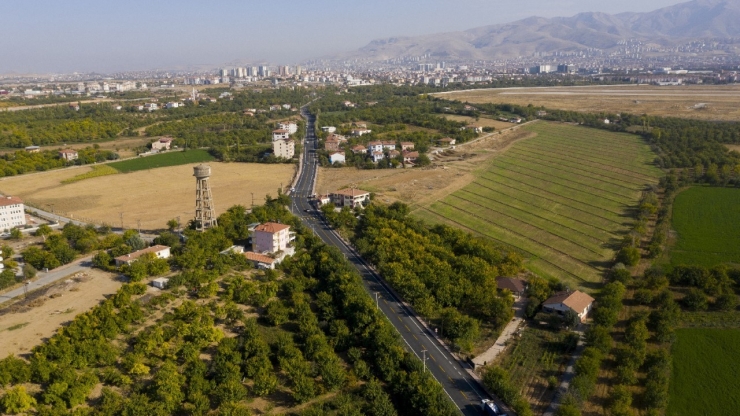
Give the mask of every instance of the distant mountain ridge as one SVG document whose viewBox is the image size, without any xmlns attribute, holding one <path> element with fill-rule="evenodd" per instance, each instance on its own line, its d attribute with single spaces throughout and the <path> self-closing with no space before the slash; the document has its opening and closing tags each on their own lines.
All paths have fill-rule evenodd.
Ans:
<svg viewBox="0 0 740 416">
<path fill-rule="evenodd" d="M 652 43 L 658 46 L 668 46 L 691 39 L 740 37 L 740 0 L 695 0 L 645 13 L 622 13 L 613 15 L 596 12 L 581 13 L 571 17 L 559 17 L 553 18 L 531 17 L 510 23 L 480 27 L 460 32 L 452 32 L 410 37 L 396 37 L 374 40 L 367 45 L 355 51 L 334 55 L 336 59 L 358 58 L 362 57 L 376 60 L 389 59 L 408 55 L 417 56 L 428 54 L 441 59 L 447 58 L 476 59 L 513 58 L 520 56 L 530 56 L 536 52 L 573 51 L 594 48 L 605 50 L 618 47 L 618 42 L 627 39 L 636 39 Z"/>
</svg>

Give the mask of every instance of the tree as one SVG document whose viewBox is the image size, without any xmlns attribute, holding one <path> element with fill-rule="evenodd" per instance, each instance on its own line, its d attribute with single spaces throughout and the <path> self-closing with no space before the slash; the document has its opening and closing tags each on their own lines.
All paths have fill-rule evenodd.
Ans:
<svg viewBox="0 0 740 416">
<path fill-rule="evenodd" d="M 168 221 L 167 222 L 167 226 L 170 231 L 174 231 L 178 229 L 180 225 L 179 221 L 176 219 L 172 219 Z"/>
<path fill-rule="evenodd" d="M 640 253 L 638 249 L 634 247 L 630 246 L 624 246 L 618 253 L 616 259 L 617 262 L 623 263 L 630 266 L 636 266 L 640 259 Z"/>
<path fill-rule="evenodd" d="M 269 368 L 263 367 L 257 371 L 254 377 L 253 393 L 257 396 L 266 396 L 274 392 L 277 387 L 278 383 L 277 377 L 271 367 Z"/>
<path fill-rule="evenodd" d="M 20 229 L 16 228 L 14 228 L 10 230 L 10 234 L 9 238 L 15 240 L 19 240 L 23 238 L 23 234 Z"/>
<path fill-rule="evenodd" d="M 270 323 L 275 326 L 281 325 L 287 322 L 289 318 L 289 311 L 284 305 L 281 300 L 277 299 L 272 301 L 267 305 L 266 312 L 267 318 Z"/>
<path fill-rule="evenodd" d="M 184 399 L 184 394 L 180 388 L 185 382 L 185 377 L 179 373 L 177 366 L 171 361 L 166 361 L 155 375 L 153 381 L 153 386 L 156 399 L 163 404 L 166 410 L 171 413 L 175 410 Z"/>
<path fill-rule="evenodd" d="M 36 406 L 36 400 L 26 392 L 25 386 L 16 386 L 6 392 L 1 401 L 4 412 L 8 414 L 16 414 L 25 412 Z"/>
<path fill-rule="evenodd" d="M 727 292 L 722 294 L 717 297 L 714 303 L 714 307 L 719 310 L 724 311 L 728 311 L 735 310 L 738 305 L 738 296 L 731 292 Z"/>
<path fill-rule="evenodd" d="M 9 245 L 5 244 L 4 243 L 0 249 L 1 254 L 4 259 L 8 259 L 9 258 L 14 254 L 14 250 Z"/>
<path fill-rule="evenodd" d="M 41 236 L 45 238 L 46 236 L 51 234 L 53 231 L 50 226 L 46 224 L 41 224 L 35 232 L 34 235 L 37 236 Z"/>
<path fill-rule="evenodd" d="M 92 260 L 93 265 L 103 270 L 107 270 L 110 268 L 113 258 L 109 255 L 107 251 L 103 250 L 95 255 Z"/>
<path fill-rule="evenodd" d="M 685 297 L 681 301 L 684 306 L 689 310 L 694 311 L 703 311 L 707 309 L 708 305 L 708 301 L 707 297 L 705 293 L 699 289 L 695 288 L 690 288 Z"/>
</svg>

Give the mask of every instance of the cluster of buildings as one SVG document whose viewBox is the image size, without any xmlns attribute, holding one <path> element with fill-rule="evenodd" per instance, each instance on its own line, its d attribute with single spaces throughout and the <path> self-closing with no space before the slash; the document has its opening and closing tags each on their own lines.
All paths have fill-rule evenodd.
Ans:
<svg viewBox="0 0 740 416">
<path fill-rule="evenodd" d="M 274 156 L 278 158 L 289 159 L 293 158 L 295 154 L 295 141 L 290 136 L 296 133 L 298 128 L 297 124 L 294 122 L 281 122 L 277 124 L 277 129 L 272 132 L 272 148 Z"/>
</svg>

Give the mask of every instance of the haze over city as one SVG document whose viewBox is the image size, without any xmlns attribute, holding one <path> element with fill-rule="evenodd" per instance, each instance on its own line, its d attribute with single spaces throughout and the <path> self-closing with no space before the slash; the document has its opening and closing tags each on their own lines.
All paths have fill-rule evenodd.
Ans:
<svg viewBox="0 0 740 416">
<path fill-rule="evenodd" d="M 359 48 L 378 38 L 417 35 L 464 30 L 487 25 L 510 22 L 531 16 L 551 17 L 568 16 L 587 11 L 608 13 L 643 12 L 679 3 L 675 0 L 626 1 L 616 2 L 578 0 L 566 1 L 527 0 L 514 3 L 497 0 L 435 0 L 422 2 L 379 0 L 373 2 L 324 0 L 309 2 L 290 2 L 227 1 L 210 4 L 193 1 L 170 3 L 135 0 L 126 2 L 77 0 L 61 2 L 49 0 L 33 1 L 7 0 L 0 3 L 0 15 L 6 17 L 0 29 L 0 48 L 4 51 L 0 66 L 0 73 L 99 72 L 157 69 L 177 69 L 220 66 L 233 61 L 287 64 Z"/>
</svg>

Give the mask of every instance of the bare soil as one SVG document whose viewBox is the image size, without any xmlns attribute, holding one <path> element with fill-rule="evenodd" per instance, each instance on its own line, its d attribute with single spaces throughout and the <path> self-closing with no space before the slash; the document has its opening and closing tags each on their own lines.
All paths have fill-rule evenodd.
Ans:
<svg viewBox="0 0 740 416">
<path fill-rule="evenodd" d="M 699 85 L 677 86 L 618 85 L 614 86 L 506 88 L 496 89 L 473 90 L 434 94 L 441 98 L 457 100 L 472 103 L 508 103 L 512 104 L 542 106 L 549 108 L 587 112 L 598 112 L 643 114 L 712 120 L 728 120 L 735 121 L 740 119 L 740 85 Z"/>
<path fill-rule="evenodd" d="M 54 213 L 83 221 L 120 226 L 120 213 L 123 213 L 124 227 L 137 227 L 140 220 L 142 229 L 150 230 L 164 228 L 167 221 L 179 216 L 184 223 L 194 216 L 195 202 L 195 183 L 191 164 L 171 167 L 98 177 L 62 185 L 63 180 L 88 171 L 89 167 L 58 170 L 37 174 L 3 178 L 0 182 L 0 193 L 19 196 L 27 202 L 42 209 L 50 209 L 53 203 Z M 296 166 L 285 164 L 213 163 L 210 181 L 217 215 L 236 204 L 251 207 L 253 192 L 255 204 L 262 204 L 266 194 L 276 196 L 279 186 L 289 186 Z"/>
<path fill-rule="evenodd" d="M 9 354 L 26 354 L 35 346 L 40 344 L 55 333 L 58 328 L 64 324 L 71 321 L 79 314 L 85 312 L 96 305 L 108 295 L 115 293 L 122 286 L 122 281 L 118 280 L 115 275 L 96 269 L 90 269 L 83 273 L 78 273 L 57 282 L 44 291 L 40 296 L 31 298 L 26 302 L 20 301 L 0 310 L 0 351 L 3 358 Z"/>
<path fill-rule="evenodd" d="M 511 123 L 495 120 L 485 117 L 481 117 L 477 120 L 472 117 L 456 115 L 445 115 L 443 116 L 449 120 L 461 122 L 482 127 L 492 127 L 496 129 L 496 130 L 500 130 L 512 127 Z"/>
</svg>

